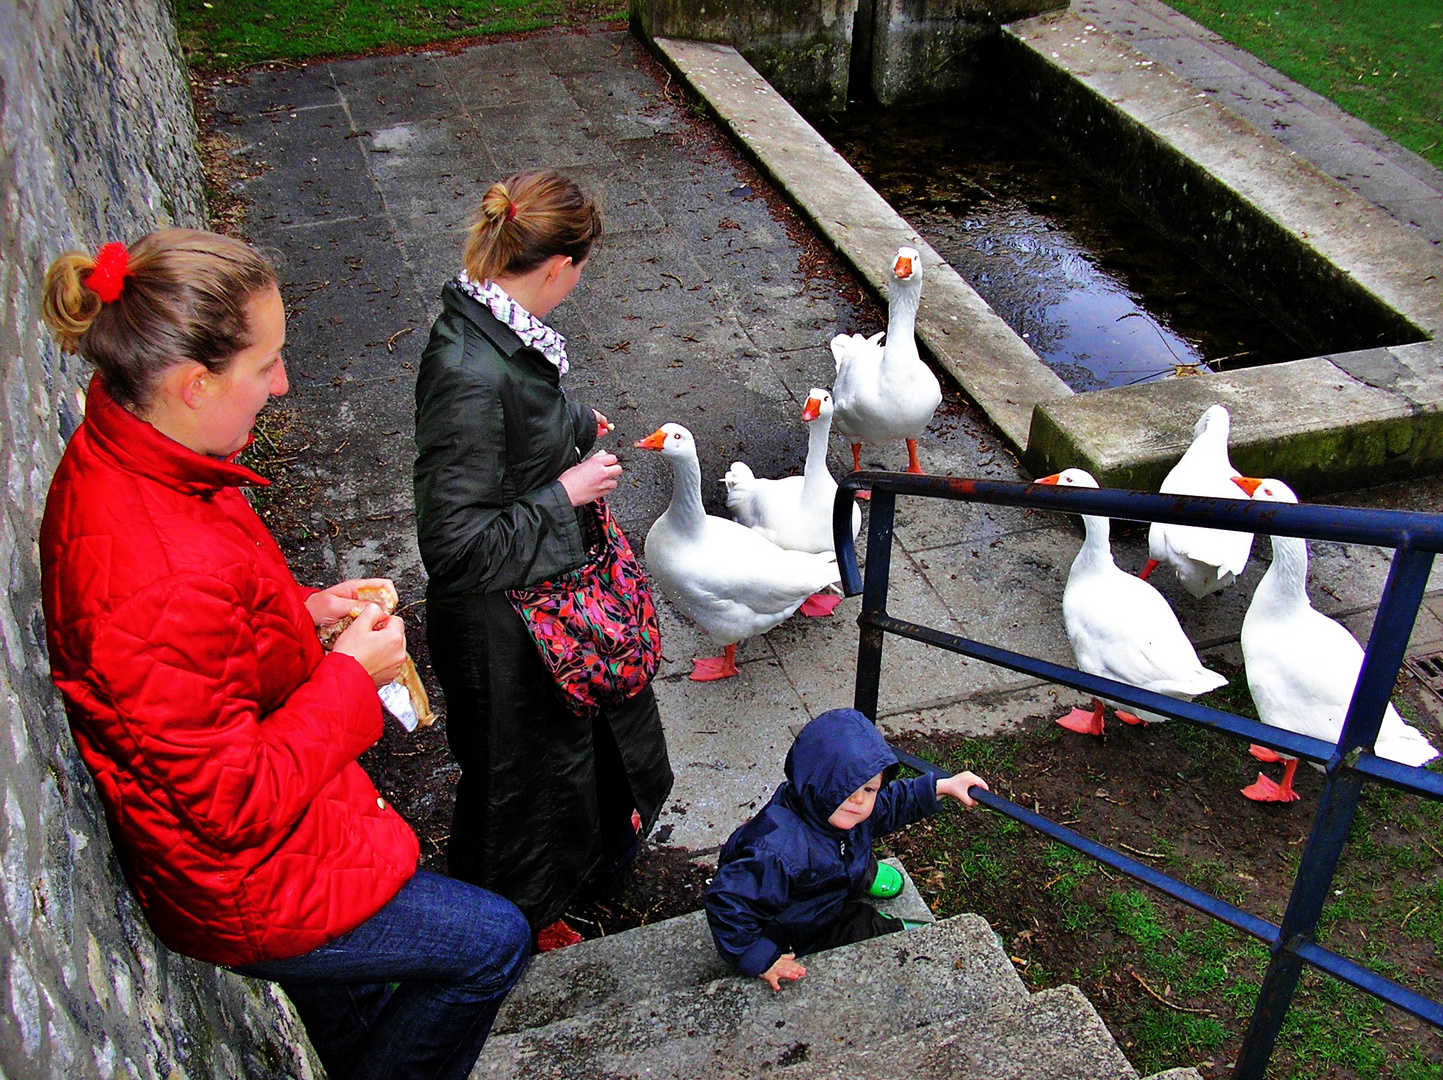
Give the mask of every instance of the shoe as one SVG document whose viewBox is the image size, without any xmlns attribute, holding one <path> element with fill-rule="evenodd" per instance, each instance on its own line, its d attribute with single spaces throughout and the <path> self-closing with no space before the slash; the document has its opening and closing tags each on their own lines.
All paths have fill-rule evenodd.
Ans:
<svg viewBox="0 0 1443 1080">
<path fill-rule="evenodd" d="M 884 899 L 894 898 L 902 892 L 904 885 L 904 878 L 900 871 L 889 864 L 884 862 L 878 862 L 875 878 L 868 890 L 868 896 Z"/>
<path fill-rule="evenodd" d="M 559 919 L 538 932 L 536 938 L 536 951 L 539 953 L 552 951 L 578 944 L 584 940 L 581 934 L 568 925 L 564 920 Z"/>
</svg>

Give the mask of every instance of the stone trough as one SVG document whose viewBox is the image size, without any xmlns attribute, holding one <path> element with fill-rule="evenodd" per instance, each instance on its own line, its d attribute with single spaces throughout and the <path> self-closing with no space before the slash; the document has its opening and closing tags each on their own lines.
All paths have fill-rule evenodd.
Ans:
<svg viewBox="0 0 1443 1080">
<path fill-rule="evenodd" d="M 1443 463 L 1443 256 L 1427 238 L 1288 149 L 1214 98 L 1167 72 L 1127 42 L 1070 11 L 1055 11 L 1002 26 L 996 51 L 1014 91 L 1030 102 L 1029 117 L 1080 165 L 1109 180 L 1123 201 L 1318 355 L 1285 363 L 1075 394 L 737 51 L 726 45 L 657 37 L 651 43 L 812 223 L 881 296 L 891 256 L 902 242 L 922 250 L 927 283 L 916 333 L 931 355 L 981 407 L 1034 475 L 1080 465 L 1110 486 L 1153 490 L 1189 442 L 1196 417 L 1211 403 L 1225 403 L 1233 415 L 1232 460 L 1244 473 L 1284 476 L 1300 492 L 1314 495 L 1437 470 Z"/>
</svg>

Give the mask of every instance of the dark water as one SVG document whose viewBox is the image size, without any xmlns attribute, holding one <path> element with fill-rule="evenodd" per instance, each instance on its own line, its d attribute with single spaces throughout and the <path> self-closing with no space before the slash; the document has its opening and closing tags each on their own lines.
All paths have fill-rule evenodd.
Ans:
<svg viewBox="0 0 1443 1080">
<path fill-rule="evenodd" d="M 857 105 L 843 115 L 814 121 L 818 129 L 1075 391 L 1093 390 L 1204 370 L 1223 370 L 1295 359 L 1309 354 L 1079 170 L 1060 159 L 1028 129 L 989 102 L 978 100 L 906 110 L 887 110 Z"/>
</svg>

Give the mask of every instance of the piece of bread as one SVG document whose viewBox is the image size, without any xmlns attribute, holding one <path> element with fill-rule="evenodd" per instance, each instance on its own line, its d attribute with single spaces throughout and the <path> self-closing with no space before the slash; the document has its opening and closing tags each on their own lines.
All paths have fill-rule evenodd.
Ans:
<svg viewBox="0 0 1443 1080">
<path fill-rule="evenodd" d="M 418 727 L 429 726 L 436 718 L 430 707 L 427 693 L 412 659 L 408 651 L 397 680 L 407 690 L 418 719 Z M 399 602 L 399 598 L 393 588 L 382 586 L 361 588 L 357 590 L 357 601 L 364 603 L 376 603 L 388 616 L 394 613 Z M 317 629 L 323 647 L 329 650 L 334 647 L 335 642 L 360 612 L 359 606 L 349 614 Z"/>
</svg>

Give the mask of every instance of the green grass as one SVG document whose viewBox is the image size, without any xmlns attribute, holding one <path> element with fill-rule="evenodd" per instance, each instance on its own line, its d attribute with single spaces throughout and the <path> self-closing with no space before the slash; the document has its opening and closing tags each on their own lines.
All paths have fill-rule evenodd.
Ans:
<svg viewBox="0 0 1443 1080">
<path fill-rule="evenodd" d="M 1349 0 L 1332 4 L 1317 0 L 1168 0 L 1171 6 L 1368 123 L 1437 166 L 1443 167 L 1443 20 L 1443 0 Z"/>
<path fill-rule="evenodd" d="M 523 32 L 547 27 L 623 18 L 627 10 L 626 0 L 175 0 L 175 17 L 182 47 L 190 67 L 203 72 L 233 69 L 271 60 L 306 60 L 386 49 L 405 49 L 454 38 Z"/>
</svg>

